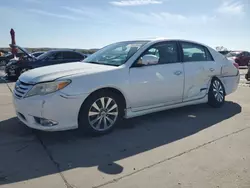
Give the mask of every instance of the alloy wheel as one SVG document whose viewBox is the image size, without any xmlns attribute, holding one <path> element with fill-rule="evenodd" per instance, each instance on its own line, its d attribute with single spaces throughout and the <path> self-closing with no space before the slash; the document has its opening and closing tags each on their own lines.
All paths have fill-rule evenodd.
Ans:
<svg viewBox="0 0 250 188">
<path fill-rule="evenodd" d="M 221 84 L 218 80 L 215 80 L 213 83 L 213 93 L 216 100 L 221 103 L 222 101 L 223 103 L 224 94 L 224 92 L 223 88 Z"/>
<path fill-rule="evenodd" d="M 118 117 L 118 106 L 114 99 L 113 99 L 109 97 L 102 97 L 95 101 L 91 106 L 88 113 L 88 121 L 92 128 L 98 131 L 105 131 L 111 128 L 115 123 Z"/>
</svg>

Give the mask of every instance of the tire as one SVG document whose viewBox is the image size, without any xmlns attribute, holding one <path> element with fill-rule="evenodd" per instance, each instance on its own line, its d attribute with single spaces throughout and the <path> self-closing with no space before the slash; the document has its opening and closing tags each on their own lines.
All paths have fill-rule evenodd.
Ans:
<svg viewBox="0 0 250 188">
<path fill-rule="evenodd" d="M 119 95 L 113 92 L 109 91 L 100 91 L 89 96 L 86 100 L 82 105 L 79 113 L 78 120 L 78 126 L 81 131 L 85 134 L 89 134 L 93 136 L 103 135 L 108 133 L 112 131 L 120 121 L 122 118 L 124 114 L 125 105 L 123 98 Z"/>
<path fill-rule="evenodd" d="M 213 78 L 211 82 L 211 83 L 208 94 L 208 104 L 213 107 L 215 108 L 219 108 L 220 107 L 224 104 L 225 100 L 225 90 L 223 85 L 221 81 L 217 78 Z"/>
</svg>

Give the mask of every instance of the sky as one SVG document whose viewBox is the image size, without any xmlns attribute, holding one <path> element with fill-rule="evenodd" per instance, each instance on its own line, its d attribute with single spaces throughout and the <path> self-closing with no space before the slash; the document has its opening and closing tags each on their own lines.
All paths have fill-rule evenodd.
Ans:
<svg viewBox="0 0 250 188">
<path fill-rule="evenodd" d="M 223 46 L 231 50 L 250 50 L 250 0 L 14 0 L 0 0 L 0 16 L 1 20 L 0 29 L 0 47 L 7 47 L 10 42 L 10 29 L 13 28 L 16 34 L 16 40 L 17 44 L 23 47 L 83 48 L 87 49 L 96 48 L 100 48 L 111 43 L 119 41 L 159 37 L 192 40 L 206 44 L 214 48 L 217 46 Z"/>
</svg>

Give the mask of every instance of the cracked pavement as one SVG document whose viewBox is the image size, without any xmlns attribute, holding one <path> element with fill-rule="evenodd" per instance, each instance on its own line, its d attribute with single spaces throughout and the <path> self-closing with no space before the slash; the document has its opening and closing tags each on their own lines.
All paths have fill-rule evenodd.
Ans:
<svg viewBox="0 0 250 188">
<path fill-rule="evenodd" d="M 17 120 L 13 109 L 10 89 L 14 87 L 14 83 L 6 83 L 2 81 L 0 85 L 0 156 L 1 163 L 0 168 L 0 188 L 31 187 L 42 188 L 46 187 L 53 188 L 87 188 L 96 187 L 111 188 L 116 187 L 123 188 L 137 188 L 168 187 L 172 188 L 187 187 L 207 188 L 216 187 L 235 188 L 233 187 L 250 188 L 250 100 L 250 87 L 245 83 L 240 85 L 237 92 L 227 97 L 225 107 L 218 109 L 214 109 L 204 104 L 165 111 L 125 121 L 123 126 L 119 127 L 111 134 L 100 137 L 91 138 L 82 136 L 80 132 L 76 131 L 57 132 L 51 133 L 35 131 L 28 128 Z"/>
</svg>

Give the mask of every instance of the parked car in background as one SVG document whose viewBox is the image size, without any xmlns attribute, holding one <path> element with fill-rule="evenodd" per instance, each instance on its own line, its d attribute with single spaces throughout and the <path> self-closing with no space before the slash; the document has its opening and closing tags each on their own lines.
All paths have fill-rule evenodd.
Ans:
<svg viewBox="0 0 250 188">
<path fill-rule="evenodd" d="M 222 106 L 225 100 L 225 96 L 233 92 L 237 89 L 240 77 L 237 64 L 211 48 L 207 46 L 195 42 L 180 40 L 156 39 L 154 40 L 128 41 L 115 43 L 107 46 L 95 53 L 91 55 L 82 62 L 69 63 L 39 68 L 26 72 L 20 76 L 15 86 L 13 97 L 13 101 L 18 118 L 29 127 L 36 129 L 47 131 L 60 131 L 70 129 L 78 128 L 86 133 L 95 134 L 104 134 L 110 132 L 119 122 L 123 118 L 130 118 L 168 109 L 194 104 L 205 103 L 217 108 Z"/>
<path fill-rule="evenodd" d="M 244 51 L 232 51 L 225 56 L 228 58 L 230 58 L 234 60 L 239 66 L 247 66 L 249 61 L 250 61 L 250 52 Z"/>
<path fill-rule="evenodd" d="M 40 67 L 58 64 L 72 62 L 81 61 L 85 59 L 86 55 L 76 51 L 68 50 L 53 50 L 46 52 L 41 55 L 37 57 L 36 58 L 33 54 L 29 54 L 26 50 L 19 47 L 19 49 L 25 53 L 26 53 L 26 57 L 22 58 L 20 58 L 17 60 L 11 60 L 6 66 L 5 71 L 8 77 L 12 77 L 17 78 L 24 72 L 28 71 L 28 70 Z"/>
<path fill-rule="evenodd" d="M 226 55 L 232 51 L 217 51 L 223 55 Z"/>
<path fill-rule="evenodd" d="M 0 57 L 0 66 L 5 66 L 10 60 L 14 58 L 14 55 L 10 53 L 11 54 L 7 54 L 5 55 Z M 17 53 L 16 57 L 19 57 L 24 55 L 24 53 L 22 52 L 18 53 Z"/>
<path fill-rule="evenodd" d="M 249 81 L 250 81 L 250 61 L 249 59 L 248 66 L 248 70 L 246 75 L 245 76 L 246 80 Z"/>
<path fill-rule="evenodd" d="M 39 52 L 33 52 L 32 55 L 36 57 L 37 57 L 43 54 L 44 53 L 46 52 L 41 52 L 37 51 Z"/>
</svg>

